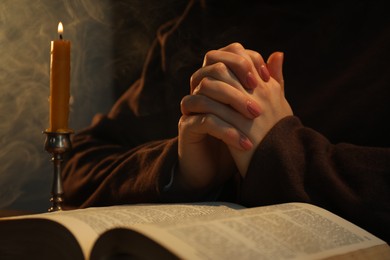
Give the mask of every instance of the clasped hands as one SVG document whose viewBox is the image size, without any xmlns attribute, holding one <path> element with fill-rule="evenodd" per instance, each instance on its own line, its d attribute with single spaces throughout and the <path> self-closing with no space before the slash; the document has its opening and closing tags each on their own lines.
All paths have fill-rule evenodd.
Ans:
<svg viewBox="0 0 390 260">
<path fill-rule="evenodd" d="M 283 53 L 277 52 L 271 54 L 266 64 L 260 54 L 252 50 L 245 49 L 240 43 L 234 43 L 220 49 L 209 51 L 205 56 L 202 67 L 193 74 L 190 81 L 191 93 L 183 98 L 181 104 L 182 115 L 178 125 L 179 134 L 178 139 L 178 166 L 176 178 L 186 190 L 199 191 L 211 190 L 221 185 L 234 174 L 238 171 L 244 179 L 250 163 L 255 151 L 265 136 L 276 123 L 285 117 L 294 114 L 284 95 L 284 83 L 282 70 L 283 60 Z"/>
</svg>

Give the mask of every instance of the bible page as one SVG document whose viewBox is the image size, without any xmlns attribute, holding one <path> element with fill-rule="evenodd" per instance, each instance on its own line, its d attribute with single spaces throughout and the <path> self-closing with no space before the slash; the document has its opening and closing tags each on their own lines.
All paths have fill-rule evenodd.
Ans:
<svg viewBox="0 0 390 260">
<path fill-rule="evenodd" d="M 165 222 L 174 222 L 185 219 L 221 213 L 230 212 L 242 207 L 236 204 L 215 202 L 205 203 L 191 203 L 169 204 L 140 204 L 102 207 L 95 207 L 65 211 L 37 214 L 27 216 L 13 217 L 14 218 L 39 218 L 50 219 L 63 225 L 76 237 L 85 256 L 89 256 L 91 250 L 93 245 L 98 238 L 100 234 L 112 228 L 120 227 L 124 227 L 128 228 L 141 223 L 143 224 Z"/>
<path fill-rule="evenodd" d="M 385 242 L 347 221 L 327 211 L 308 204 L 296 203 L 284 204 L 240 210 L 220 215 L 218 219 L 213 216 L 200 217 L 196 221 L 167 223 L 154 225 L 161 230 L 157 231 L 149 226 L 142 226 L 142 231 L 176 254 L 181 258 L 188 259 L 321 259 L 343 254 L 357 250 L 384 244 Z"/>
</svg>

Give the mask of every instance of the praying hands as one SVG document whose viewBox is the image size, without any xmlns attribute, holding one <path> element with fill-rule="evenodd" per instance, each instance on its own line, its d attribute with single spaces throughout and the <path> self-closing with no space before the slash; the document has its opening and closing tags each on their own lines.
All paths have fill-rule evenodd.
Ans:
<svg viewBox="0 0 390 260">
<path fill-rule="evenodd" d="M 245 49 L 240 43 L 234 43 L 218 50 L 209 51 L 205 56 L 203 66 L 191 76 L 191 94 L 183 98 L 181 104 L 182 116 L 179 123 L 179 159 L 178 178 L 187 187 L 197 190 L 214 188 L 222 183 L 238 170 L 244 178 L 254 152 L 268 132 L 279 120 L 293 113 L 284 95 L 284 84 L 282 70 L 283 54 L 279 52 L 272 53 L 266 64 L 261 55 L 254 51 Z"/>
</svg>

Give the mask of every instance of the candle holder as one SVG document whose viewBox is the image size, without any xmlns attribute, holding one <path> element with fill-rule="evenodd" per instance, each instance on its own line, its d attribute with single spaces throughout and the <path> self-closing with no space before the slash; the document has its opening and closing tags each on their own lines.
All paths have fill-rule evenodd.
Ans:
<svg viewBox="0 0 390 260">
<path fill-rule="evenodd" d="M 44 131 L 44 134 L 46 134 L 46 138 L 44 146 L 46 151 L 53 155 L 51 160 L 54 166 L 53 171 L 54 175 L 53 178 L 51 194 L 52 196 L 50 200 L 52 205 L 48 210 L 49 212 L 58 211 L 62 211 L 63 193 L 64 193 L 63 188 L 61 173 L 62 169 L 62 161 L 63 163 L 65 153 L 71 150 L 71 144 L 70 135 L 74 132 L 70 130 L 65 132 L 56 132 Z"/>
</svg>

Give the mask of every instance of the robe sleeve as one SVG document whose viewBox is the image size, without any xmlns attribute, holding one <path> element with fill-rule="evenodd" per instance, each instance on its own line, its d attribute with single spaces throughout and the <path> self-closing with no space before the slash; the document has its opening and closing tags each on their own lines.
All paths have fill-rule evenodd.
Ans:
<svg viewBox="0 0 390 260">
<path fill-rule="evenodd" d="M 133 85 L 115 105 L 108 115 L 95 115 L 92 125 L 76 134 L 72 139 L 72 150 L 62 172 L 64 183 L 64 203 L 66 208 L 75 208 L 129 203 L 162 202 L 162 188 L 169 182 L 172 168 L 177 163 L 177 139 L 176 135 L 177 119 L 171 116 L 171 111 L 162 109 L 160 114 L 136 115 L 130 108 L 132 91 L 138 87 Z"/>
<path fill-rule="evenodd" d="M 161 202 L 161 197 L 162 187 L 169 182 L 170 174 L 171 170 L 177 159 L 177 142 L 176 138 L 159 141 L 153 141 L 134 148 L 128 147 L 123 147 L 97 140 L 92 137 L 88 136 L 84 139 L 81 135 L 75 138 L 74 146 L 75 154 L 67 164 L 63 174 L 64 179 L 65 203 L 66 207 L 75 208 L 119 204 L 153 202 Z"/>
<path fill-rule="evenodd" d="M 390 226 L 390 149 L 386 148 L 363 147 L 344 143 L 332 144 L 322 135 L 312 129 L 303 126 L 297 117 L 291 116 L 280 121 L 269 133 L 255 152 L 246 176 L 242 181 L 241 186 L 240 202 L 246 206 L 256 206 L 295 201 L 311 203 L 327 209 L 382 237 L 382 239 L 390 241 L 390 230 L 385 228 Z"/>
</svg>

